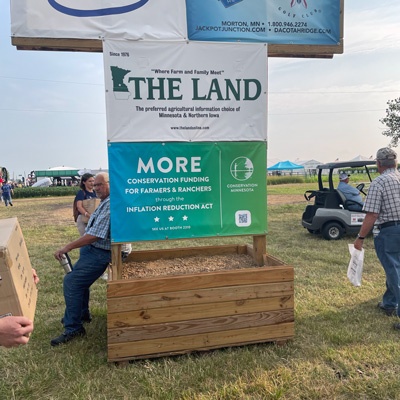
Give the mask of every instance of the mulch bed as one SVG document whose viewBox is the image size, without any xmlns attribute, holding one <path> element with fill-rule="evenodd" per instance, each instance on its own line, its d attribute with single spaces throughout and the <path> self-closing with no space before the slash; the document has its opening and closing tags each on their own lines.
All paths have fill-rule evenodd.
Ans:
<svg viewBox="0 0 400 400">
<path fill-rule="evenodd" d="M 254 268 L 256 266 L 251 256 L 244 254 L 234 254 L 230 255 L 202 256 L 168 259 L 160 259 L 156 261 L 142 262 L 127 262 L 123 264 L 123 271 L 122 275 L 123 279 L 133 279 L 155 277 L 173 275 L 193 274 L 205 272 L 240 269 L 245 268 Z"/>
</svg>

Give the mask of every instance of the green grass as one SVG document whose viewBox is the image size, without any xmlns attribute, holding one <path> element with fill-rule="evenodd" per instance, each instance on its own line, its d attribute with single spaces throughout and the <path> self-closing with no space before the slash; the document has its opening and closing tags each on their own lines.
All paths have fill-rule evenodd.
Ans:
<svg viewBox="0 0 400 400">
<path fill-rule="evenodd" d="M 13 349 L 0 348 L 0 399 L 36 400 L 92 399 L 129 400 L 134 399 L 183 400 L 336 399 L 400 399 L 400 393 L 400 335 L 390 327 L 396 319 L 379 313 L 376 307 L 384 289 L 384 273 L 375 255 L 372 238 L 365 240 L 366 251 L 362 287 L 354 288 L 346 278 L 347 265 L 350 257 L 347 244 L 354 242 L 354 237 L 346 237 L 339 241 L 325 241 L 321 237 L 310 235 L 301 225 L 301 215 L 307 202 L 272 206 L 268 207 L 269 231 L 267 238 L 267 251 L 295 268 L 295 339 L 283 346 L 268 343 L 151 360 L 134 361 L 124 368 L 107 362 L 106 345 L 106 282 L 101 280 L 93 284 L 91 302 L 94 319 L 87 327 L 87 337 L 53 349 L 48 341 L 62 332 L 60 321 L 64 307 L 62 292 L 63 271 L 53 256 L 54 251 L 66 242 L 76 238 L 77 232 L 72 220 L 61 223 L 57 217 L 61 211 L 71 208 L 71 197 L 16 200 L 13 207 L 5 208 L 0 202 L 0 218 L 18 216 L 33 264 L 41 277 L 34 332 L 28 345 Z M 200 241 L 183 241 L 177 245 L 236 243 L 252 243 L 250 236 Z M 273 186 L 274 194 L 300 194 L 311 188 L 309 184 Z M 170 247 L 171 242 L 158 243 L 158 247 Z M 152 247 L 156 244 L 144 243 L 141 248 Z M 76 250 L 71 256 L 77 257 Z"/>
</svg>

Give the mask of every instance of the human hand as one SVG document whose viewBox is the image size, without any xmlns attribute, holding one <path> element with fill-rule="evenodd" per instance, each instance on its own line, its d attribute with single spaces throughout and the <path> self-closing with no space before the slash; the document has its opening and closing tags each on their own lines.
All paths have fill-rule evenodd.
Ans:
<svg viewBox="0 0 400 400">
<path fill-rule="evenodd" d="M 34 283 L 37 285 L 38 284 L 40 280 L 37 274 L 35 269 L 32 268 L 33 276 Z"/>
<path fill-rule="evenodd" d="M 354 243 L 354 248 L 361 251 L 363 246 L 364 240 L 357 237 L 357 238 Z"/>
<path fill-rule="evenodd" d="M 29 335 L 33 330 L 33 322 L 29 319 L 25 317 L 21 316 L 7 316 L 9 317 L 0 318 L 0 346 L 9 347 L 13 347 L 25 344 L 29 341 Z"/>
<path fill-rule="evenodd" d="M 63 258 L 61 257 L 66 253 L 68 252 L 64 250 L 66 249 L 64 248 L 58 250 L 54 253 L 54 257 L 59 261 Z"/>
</svg>

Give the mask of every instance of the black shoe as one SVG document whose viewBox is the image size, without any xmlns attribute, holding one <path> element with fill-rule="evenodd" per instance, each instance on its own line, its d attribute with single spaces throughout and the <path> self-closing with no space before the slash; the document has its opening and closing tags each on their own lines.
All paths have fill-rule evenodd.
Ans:
<svg viewBox="0 0 400 400">
<path fill-rule="evenodd" d="M 377 306 L 378 308 L 388 316 L 397 316 L 397 308 L 387 307 L 386 308 L 383 304 L 383 302 L 379 302 Z"/>
<path fill-rule="evenodd" d="M 14 204 L 10 203 L 11 206 L 14 206 L 12 205 Z"/>
<path fill-rule="evenodd" d="M 51 340 L 51 346 L 58 346 L 58 345 L 67 343 L 74 339 L 74 338 L 84 336 L 86 335 L 86 330 L 82 327 L 76 331 L 69 333 L 65 333 L 65 332 L 59 336 Z"/>
<path fill-rule="evenodd" d="M 87 314 L 86 314 L 81 317 L 81 321 L 84 323 L 90 323 L 92 321 L 92 317 L 90 313 L 89 313 Z M 61 320 L 61 322 L 64 326 L 64 316 Z"/>
</svg>

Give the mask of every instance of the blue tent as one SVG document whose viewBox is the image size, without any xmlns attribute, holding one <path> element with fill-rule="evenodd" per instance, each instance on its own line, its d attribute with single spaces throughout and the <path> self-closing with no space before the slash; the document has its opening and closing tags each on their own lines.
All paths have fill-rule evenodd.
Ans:
<svg viewBox="0 0 400 400">
<path fill-rule="evenodd" d="M 281 161 L 266 169 L 269 171 L 274 171 L 291 170 L 304 169 L 304 166 L 296 164 L 290 161 Z"/>
</svg>

